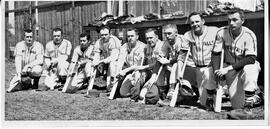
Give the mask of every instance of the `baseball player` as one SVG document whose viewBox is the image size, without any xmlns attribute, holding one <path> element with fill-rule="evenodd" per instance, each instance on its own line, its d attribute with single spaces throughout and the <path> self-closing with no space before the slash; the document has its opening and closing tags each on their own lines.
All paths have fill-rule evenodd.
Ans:
<svg viewBox="0 0 270 129">
<path fill-rule="evenodd" d="M 107 89 L 108 93 L 110 91 L 112 86 L 111 87 L 112 82 L 116 79 L 114 79 L 116 75 L 115 75 L 117 70 L 116 69 L 117 61 L 120 51 L 121 42 L 117 37 L 110 34 L 110 28 L 107 26 L 103 26 L 100 28 L 100 32 L 101 38 L 96 41 L 95 46 L 94 52 L 95 52 L 94 60 L 92 64 L 92 66 L 96 66 L 100 64 L 104 64 L 106 65 L 103 65 L 103 69 L 105 69 L 107 73 Z"/>
<path fill-rule="evenodd" d="M 90 41 L 90 35 L 86 34 L 87 33 L 84 33 L 80 34 L 80 45 L 77 46 L 74 50 L 70 66 L 69 68 L 69 75 L 71 75 L 73 71 L 70 71 L 71 70 L 75 68 L 76 63 L 78 64 L 78 68 L 77 73 L 72 80 L 71 85 L 74 87 L 78 87 L 76 88 L 81 89 L 83 85 L 87 83 L 90 79 L 90 75 L 93 74 L 93 68 L 91 65 L 92 62 L 94 57 L 94 44 L 91 44 Z"/>
<path fill-rule="evenodd" d="M 255 34 L 251 30 L 246 27 L 242 26 L 245 20 L 243 11 L 237 10 L 228 14 L 228 26 L 223 27 L 217 32 L 216 40 L 212 54 L 212 58 L 213 66 L 214 73 L 218 80 L 224 77 L 229 89 L 229 94 L 231 102 L 233 109 L 249 109 L 255 105 L 260 103 L 261 99 L 255 92 L 259 89 L 257 83 L 258 76 L 260 69 L 259 62 L 256 61 L 257 51 L 257 42 Z M 220 61 L 220 54 L 223 48 L 224 50 L 224 68 L 219 69 Z M 249 111 L 247 110 L 241 110 L 244 111 Z"/>
<path fill-rule="evenodd" d="M 16 45 L 14 55 L 15 53 L 15 61 L 16 73 L 17 73 L 10 83 L 10 87 L 8 88 L 7 92 L 9 92 L 27 89 L 31 88 L 36 89 L 38 88 L 38 84 L 40 76 L 41 76 L 42 68 L 43 61 L 44 49 L 42 44 L 34 40 L 33 34 L 32 30 L 24 30 L 24 41 L 18 42 Z M 26 77 L 26 76 L 30 77 L 30 78 L 22 80 L 22 76 Z M 33 79 L 33 84 L 32 82 Z M 31 83 L 28 82 L 30 81 Z"/>
<path fill-rule="evenodd" d="M 46 45 L 45 52 L 45 56 L 44 54 L 45 60 L 45 65 L 48 67 L 44 70 L 47 71 L 49 71 L 49 69 L 52 65 L 55 69 L 56 68 L 55 76 L 47 76 L 47 80 L 52 83 L 44 83 L 49 87 L 52 89 L 53 89 L 57 86 L 60 81 L 62 86 L 65 82 L 67 76 L 68 70 L 69 62 L 67 61 L 71 53 L 72 46 L 70 41 L 63 39 L 63 33 L 62 29 L 58 28 L 54 28 L 56 29 L 53 29 L 53 40 L 48 42 Z"/>
<path fill-rule="evenodd" d="M 174 24 L 168 24 L 163 27 L 164 31 L 164 36 L 165 34 L 166 39 L 164 42 L 165 45 L 166 43 L 166 47 L 170 47 L 167 49 L 169 50 L 168 57 L 163 57 L 158 59 L 159 65 L 166 65 L 167 70 L 170 71 L 169 84 L 169 89 L 167 95 L 166 100 L 170 99 L 172 96 L 176 85 L 177 67 L 177 61 L 180 56 L 181 56 L 180 51 L 182 47 L 182 44 L 185 44 L 186 40 L 185 40 L 183 35 L 179 35 L 178 33 L 177 26 Z M 157 71 L 156 69 L 155 73 Z"/>
<path fill-rule="evenodd" d="M 201 14 L 197 12 L 194 12 L 190 14 L 188 18 L 190 26 L 191 26 L 191 30 L 185 33 L 184 36 L 187 41 L 188 44 L 185 44 L 184 47 L 188 47 L 191 51 L 192 58 L 194 63 L 195 63 L 196 69 L 196 81 L 198 86 L 199 92 L 200 104 L 208 109 L 212 110 L 213 108 L 213 99 L 214 101 L 213 95 L 216 88 L 216 83 L 214 79 L 213 80 L 214 77 L 213 70 L 211 66 L 211 52 L 214 46 L 215 39 L 218 28 L 213 26 L 208 26 L 204 25 L 205 22 Z M 181 69 L 183 64 L 183 60 L 179 60 L 178 63 L 178 67 L 179 73 Z"/>
<path fill-rule="evenodd" d="M 123 70 L 120 70 L 119 74 L 117 74 L 125 77 L 121 85 L 120 90 L 120 95 L 123 97 L 131 97 L 131 88 L 135 86 L 135 83 L 139 80 L 141 73 L 135 69 L 139 67 L 137 66 L 142 66 L 145 55 L 144 54 L 144 50 L 146 46 L 144 43 L 138 40 L 139 36 L 138 34 L 138 30 L 134 28 L 127 30 L 127 34 L 128 42 L 124 44 L 121 48 L 120 57 L 119 55 L 118 63 L 118 67 L 122 68 L 124 66 Z M 125 67 L 124 65 L 125 63 Z"/>
<path fill-rule="evenodd" d="M 135 84 L 135 87 L 139 89 L 139 90 L 136 91 L 140 91 L 140 90 L 144 84 L 147 85 L 152 85 L 158 80 L 157 82 L 158 86 L 160 86 L 164 87 L 162 84 L 164 80 L 164 79 L 161 78 L 165 76 L 163 76 L 158 78 L 157 80 L 157 73 L 153 73 L 153 70 L 156 70 L 156 68 L 154 68 L 158 58 L 168 56 L 169 48 L 170 47 L 166 47 L 162 41 L 158 39 L 157 30 L 152 28 L 150 28 L 146 30 L 145 35 L 147 43 L 145 48 L 144 51 L 145 56 L 143 66 L 139 66 L 135 69 L 138 70 L 140 70 L 141 74 L 141 76 L 138 82 L 137 81 L 138 85 Z M 161 94 L 163 93 L 164 98 L 166 97 L 166 93 L 164 92 L 160 92 L 156 94 L 158 95 L 159 93 Z M 163 91 L 164 88 L 159 91 Z M 144 82 L 149 81 L 146 83 Z M 133 94 L 131 95 L 134 95 L 134 91 Z M 136 102 L 136 97 L 135 100 Z"/>
</svg>

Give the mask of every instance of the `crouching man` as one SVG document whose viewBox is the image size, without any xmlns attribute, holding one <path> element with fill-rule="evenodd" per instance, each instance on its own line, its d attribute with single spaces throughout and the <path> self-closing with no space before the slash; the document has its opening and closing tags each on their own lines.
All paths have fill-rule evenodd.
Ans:
<svg viewBox="0 0 270 129">
<path fill-rule="evenodd" d="M 68 70 L 69 62 L 67 61 L 71 53 L 72 46 L 70 41 L 63 39 L 63 33 L 62 29 L 58 28 L 54 28 L 56 29 L 53 29 L 53 40 L 48 42 L 46 45 L 45 54 L 45 64 L 46 66 L 45 71 L 49 71 L 50 72 L 54 68 L 53 73 L 46 77 L 45 81 L 45 85 L 51 89 L 53 89 L 60 85 L 62 85 L 65 83 L 67 75 Z"/>
<path fill-rule="evenodd" d="M 124 77 L 124 79 L 121 85 L 120 90 L 120 96 L 123 97 L 131 97 L 131 90 L 135 85 L 135 83 L 137 83 L 139 79 L 141 74 L 140 72 L 136 70 L 139 66 L 142 66 L 145 55 L 144 54 L 144 50 L 146 46 L 144 43 L 138 40 L 139 37 L 137 29 L 131 28 L 133 29 L 128 29 L 127 34 L 128 39 L 128 43 L 124 44 L 121 49 L 120 55 L 118 61 L 118 66 L 121 69 L 119 75 Z M 126 68 L 122 68 L 123 65 Z"/>
<path fill-rule="evenodd" d="M 10 83 L 10 87 L 7 90 L 7 92 L 11 92 L 16 91 L 23 90 L 31 88 L 33 89 L 37 89 L 40 76 L 41 76 L 42 68 L 43 61 L 44 49 L 42 44 L 34 40 L 33 34 L 32 30 L 25 30 L 24 33 L 24 41 L 22 41 L 16 44 L 15 51 L 15 62 L 16 72 L 17 74 L 13 78 Z"/>
<path fill-rule="evenodd" d="M 228 20 L 229 25 L 222 28 L 218 31 L 214 48 L 212 52 L 212 57 L 214 73 L 218 80 L 225 78 L 226 83 L 229 88 L 229 93 L 232 106 L 233 109 L 239 109 L 235 112 L 242 113 L 248 115 L 252 113 L 250 109 L 251 108 L 261 103 L 262 99 L 258 93 L 259 89 L 257 82 L 258 76 L 260 69 L 259 62 L 256 61 L 257 51 L 257 42 L 255 34 L 251 30 L 246 27 L 242 26 L 244 22 L 244 13 L 240 9 L 236 11 L 228 14 Z M 224 50 L 224 63 L 223 68 L 219 69 L 222 49 Z M 232 113 L 231 115 L 233 116 L 238 113 Z"/>
<path fill-rule="evenodd" d="M 81 90 L 89 80 L 92 73 L 93 75 L 93 70 L 92 63 L 94 55 L 93 49 L 94 51 L 94 46 L 90 41 L 90 35 L 86 34 L 87 33 L 83 33 L 81 34 L 80 35 L 80 45 L 75 48 L 73 54 L 71 62 L 69 69 L 69 74 L 67 75 L 72 75 L 77 64 L 77 68 L 75 72 L 77 72 L 72 80 L 71 85 L 71 87 L 74 87 L 79 90 L 80 88 Z"/>
</svg>

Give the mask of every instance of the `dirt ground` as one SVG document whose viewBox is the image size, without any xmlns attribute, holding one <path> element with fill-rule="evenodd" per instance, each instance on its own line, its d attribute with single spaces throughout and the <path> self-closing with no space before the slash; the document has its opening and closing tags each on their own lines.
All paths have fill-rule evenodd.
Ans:
<svg viewBox="0 0 270 129">
<path fill-rule="evenodd" d="M 23 91 L 9 93 L 5 93 L 5 101 L 4 118 L 6 121 L 25 120 L 223 120 L 227 119 L 227 114 L 231 109 L 229 101 L 223 103 L 223 108 L 221 113 L 217 113 L 206 111 L 196 104 L 192 106 L 188 105 L 181 105 L 174 108 L 168 107 L 159 107 L 155 105 L 146 105 L 136 102 L 132 102 L 127 99 L 119 98 L 114 100 L 110 100 L 106 97 L 92 97 L 88 98 L 84 97 L 85 89 L 79 92 L 74 94 L 69 94 L 63 93 L 57 90 L 51 91 L 44 91 L 27 90 Z M 5 70 L 5 88 L 8 88 L 10 78 L 15 74 L 15 69 L 14 62 L 6 59 Z M 250 119 L 259 120 L 264 120 L 264 107 L 260 106 L 253 109 L 253 113 L 256 114 Z"/>
</svg>

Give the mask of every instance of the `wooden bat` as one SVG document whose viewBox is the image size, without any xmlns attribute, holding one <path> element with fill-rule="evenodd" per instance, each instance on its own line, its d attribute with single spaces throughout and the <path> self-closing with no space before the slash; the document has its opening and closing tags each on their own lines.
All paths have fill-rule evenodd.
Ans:
<svg viewBox="0 0 270 129">
<path fill-rule="evenodd" d="M 96 69 L 95 67 L 93 73 L 90 77 L 90 80 L 88 85 L 87 94 L 88 95 L 90 90 L 94 89 L 93 88 L 95 78 L 97 70 Z"/>
<path fill-rule="evenodd" d="M 217 112 L 221 112 L 222 101 L 223 89 L 221 84 L 219 83 L 221 82 L 217 82 L 218 88 L 217 87 L 216 97 L 214 103 L 214 111 Z M 220 69 L 224 68 L 223 67 L 224 57 L 224 51 L 222 48 L 221 56 Z"/>
<path fill-rule="evenodd" d="M 108 98 L 111 100 L 115 98 L 115 95 L 117 88 L 119 80 L 118 78 L 117 80 L 113 85 L 112 89 Z M 144 60 L 144 54 L 142 57 L 141 63 L 140 61 L 141 64 L 140 64 L 142 67 Z"/>
<path fill-rule="evenodd" d="M 68 89 L 69 85 L 70 86 L 74 76 L 73 73 L 76 66 L 77 62 L 76 62 L 74 67 L 70 70 L 71 72 L 70 76 L 69 74 L 68 76 L 65 83 L 63 88 L 62 91 L 64 93 L 66 93 Z M 76 71 L 76 73 L 77 73 L 77 72 Z"/>
<path fill-rule="evenodd" d="M 173 94 L 172 98 L 170 102 L 170 107 L 175 107 L 177 101 L 179 90 L 179 85 L 182 85 L 182 81 L 180 79 L 179 83 L 177 83 L 174 91 Z M 190 50 L 187 50 L 187 53 L 185 58 L 184 63 L 181 70 L 180 77 L 183 77 L 187 61 L 187 60 L 189 56 Z"/>
</svg>

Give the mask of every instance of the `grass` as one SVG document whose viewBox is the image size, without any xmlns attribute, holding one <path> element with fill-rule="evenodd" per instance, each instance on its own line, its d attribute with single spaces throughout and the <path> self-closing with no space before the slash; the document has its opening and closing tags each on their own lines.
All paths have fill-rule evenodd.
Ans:
<svg viewBox="0 0 270 129">
<path fill-rule="evenodd" d="M 227 111 L 226 110 L 220 113 L 209 112 L 204 110 L 197 106 L 184 106 L 182 105 L 174 108 L 168 107 L 159 107 L 155 105 L 146 105 L 129 101 L 130 100 L 119 98 L 114 100 L 110 100 L 106 97 L 94 97 L 88 98 L 84 97 L 83 91 L 75 94 L 70 94 L 62 93 L 56 90 L 52 91 L 42 91 L 27 90 L 10 93 L 5 93 L 5 102 L 4 119 L 8 121 L 23 120 L 223 120 L 227 119 L 226 116 Z M 5 79 L 5 88 L 8 88 L 9 81 L 12 76 L 15 72 L 14 61 L 6 60 L 5 68 L 6 72 Z M 261 106 L 253 109 L 255 116 L 253 119 L 258 120 L 264 120 L 264 111 L 263 106 Z M 224 104 L 230 105 L 229 102 Z"/>
</svg>

